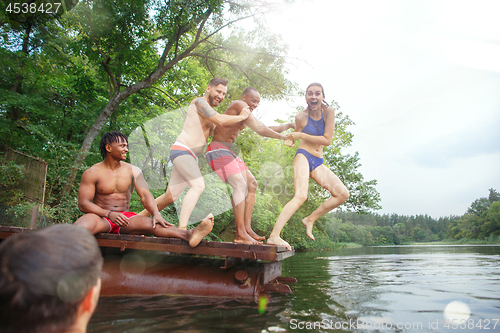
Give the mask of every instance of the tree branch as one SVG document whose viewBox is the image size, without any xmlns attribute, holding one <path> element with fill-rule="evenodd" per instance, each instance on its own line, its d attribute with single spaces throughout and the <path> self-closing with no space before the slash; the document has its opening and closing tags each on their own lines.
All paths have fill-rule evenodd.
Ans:
<svg viewBox="0 0 500 333">
<path fill-rule="evenodd" d="M 102 62 L 102 64 L 112 83 L 112 84 L 114 91 L 114 95 L 118 94 L 119 92 L 119 86 L 117 82 L 116 78 L 109 67 L 109 63 L 111 59 L 109 56 L 107 56 L 105 61 Z"/>
<path fill-rule="evenodd" d="M 189 24 L 182 26 L 177 30 L 175 39 L 171 38 L 165 47 L 161 57 L 159 63 L 158 67 L 163 67 L 167 57 L 170 50 L 175 43 L 176 47 L 174 58 L 177 58 L 178 44 L 180 37 L 191 30 L 195 26 L 203 22 L 203 25 L 212 13 L 212 8 L 209 8 L 204 14 Z"/>
<path fill-rule="evenodd" d="M 210 41 L 207 41 L 207 43 L 214 46 L 214 47 L 208 50 L 208 52 L 215 50 L 227 50 L 237 52 L 241 52 L 241 53 L 258 55 L 275 58 L 280 58 L 283 56 L 277 55 L 276 55 L 264 52 L 260 52 L 245 50 L 234 48 L 232 48 L 216 44 Z"/>
<path fill-rule="evenodd" d="M 155 89 L 159 91 L 165 95 L 171 100 L 175 103 L 180 107 L 181 107 L 180 103 L 175 99 L 172 97 L 166 92 L 157 87 L 153 86 L 152 86 L 149 88 Z"/>
<path fill-rule="evenodd" d="M 247 73 L 243 68 L 242 66 L 235 64 L 231 62 L 220 59 L 206 55 L 201 54 L 197 53 L 190 53 L 189 56 L 194 56 L 204 58 L 209 60 L 213 60 L 219 62 L 227 64 L 238 69 L 246 76 L 249 81 L 252 81 L 249 77 Z M 257 72 L 255 72 L 256 74 L 265 79 L 271 81 L 271 79 Z"/>
<path fill-rule="evenodd" d="M 206 41 L 213 36 L 226 27 L 236 22 L 247 19 L 248 18 L 253 17 L 258 14 L 252 14 L 247 16 L 238 18 L 234 20 L 228 22 L 221 26 L 201 40 L 200 43 L 202 43 Z"/>
</svg>

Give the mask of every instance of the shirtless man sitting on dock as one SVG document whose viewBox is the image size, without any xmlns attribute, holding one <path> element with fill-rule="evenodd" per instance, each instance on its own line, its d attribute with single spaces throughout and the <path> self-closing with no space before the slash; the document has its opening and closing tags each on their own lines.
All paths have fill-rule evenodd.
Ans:
<svg viewBox="0 0 500 333">
<path fill-rule="evenodd" d="M 257 188 L 257 183 L 254 177 L 243 161 L 231 150 L 234 143 L 240 132 L 247 126 L 261 136 L 279 139 L 286 140 L 286 136 L 279 133 L 290 128 L 294 128 L 296 124 L 290 123 L 278 126 L 266 126 L 251 114 L 247 119 L 230 125 L 216 126 L 212 142 L 207 148 L 206 155 L 207 161 L 223 182 L 228 182 L 233 189 L 232 203 L 236 225 L 236 236 L 235 243 L 260 244 L 264 237 L 260 236 L 253 231 L 251 227 L 251 219 L 255 202 L 255 196 Z M 249 87 L 244 90 L 241 100 L 233 101 L 224 114 L 234 116 L 238 115 L 248 106 L 252 112 L 260 104 L 260 96 L 257 90 L 253 87 Z"/>
<path fill-rule="evenodd" d="M 228 79 L 214 78 L 210 82 L 203 97 L 197 97 L 190 103 L 182 131 L 170 151 L 170 160 L 173 165 L 169 182 L 165 193 L 155 199 L 158 209 L 161 210 L 177 200 L 188 184 L 189 188 L 184 197 L 179 218 L 179 228 L 186 230 L 189 218 L 194 209 L 199 198 L 205 187 L 204 180 L 198 165 L 198 155 L 202 154 L 209 136 L 215 126 L 235 124 L 248 118 L 250 111 L 248 105 L 237 115 L 220 114 L 213 109 L 223 101 L 226 95 Z M 150 211 L 144 210 L 138 214 L 144 216 L 150 216 Z"/>
<path fill-rule="evenodd" d="M 140 169 L 124 161 L 128 151 L 127 137 L 121 132 L 109 132 L 103 135 L 100 144 L 100 149 L 103 161 L 92 166 L 83 173 L 78 195 L 78 207 L 85 214 L 74 223 L 87 229 L 93 234 L 101 232 L 135 234 L 150 234 L 161 237 L 170 237 L 183 239 L 187 241 L 191 247 L 197 246 L 204 237 L 209 234 L 213 226 L 213 215 L 209 214 L 196 228 L 188 230 L 182 230 L 165 221 L 159 212 L 157 206 Z M 135 188 L 144 206 L 154 217 L 141 216 L 129 211 L 130 197 Z"/>
</svg>

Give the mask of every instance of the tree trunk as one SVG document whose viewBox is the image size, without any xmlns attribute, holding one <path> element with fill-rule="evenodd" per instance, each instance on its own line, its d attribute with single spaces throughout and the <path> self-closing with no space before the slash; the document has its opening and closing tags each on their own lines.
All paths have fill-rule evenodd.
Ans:
<svg viewBox="0 0 500 333">
<path fill-rule="evenodd" d="M 21 52 L 26 55 L 26 58 L 20 59 L 19 68 L 19 73 L 15 75 L 15 80 L 13 84 L 10 89 L 11 92 L 19 94 L 22 94 L 22 85 L 24 78 L 22 74 L 22 71 L 24 67 L 26 59 L 29 57 L 29 43 L 32 26 L 31 24 L 28 24 L 25 30 L 25 34 L 23 38 L 22 48 Z M 19 107 L 11 107 L 8 111 L 7 116 L 11 121 L 11 129 L 17 120 L 21 118 L 21 113 L 22 109 Z"/>
<path fill-rule="evenodd" d="M 170 69 L 181 60 L 189 56 L 191 51 L 195 49 L 201 42 L 199 38 L 202 29 L 212 12 L 210 7 L 207 11 L 188 25 L 184 26 L 179 26 L 176 34 L 174 34 L 175 38 L 171 38 L 165 47 L 162 56 L 159 61 L 158 66 L 148 77 L 143 80 L 136 83 L 122 91 L 118 92 L 118 85 L 110 69 L 106 67 L 109 62 L 109 57 L 103 64 L 107 73 L 114 82 L 115 89 L 115 93 L 110 100 L 92 126 L 86 136 L 83 142 L 68 179 L 60 195 L 65 195 L 69 194 L 74 183 L 76 176 L 88 154 L 94 140 L 113 112 L 116 111 L 121 101 L 126 99 L 133 94 L 145 88 L 150 88 L 158 80 Z M 194 42 L 180 54 L 177 54 L 165 65 L 166 56 L 178 40 L 185 34 L 198 25 L 199 23 L 198 34 Z"/>
<path fill-rule="evenodd" d="M 118 109 L 119 104 L 133 94 L 143 89 L 151 87 L 153 83 L 160 78 L 163 74 L 160 75 L 156 72 L 167 71 L 163 69 L 158 69 L 154 72 L 146 79 L 135 84 L 118 93 L 113 95 L 89 130 L 84 140 L 77 156 L 73 167 L 71 170 L 70 175 L 63 190 L 62 195 L 66 195 L 69 194 L 74 183 L 76 176 L 89 152 L 92 144 L 94 140 L 110 117 L 114 111 Z M 151 78 L 155 76 L 155 80 Z"/>
</svg>

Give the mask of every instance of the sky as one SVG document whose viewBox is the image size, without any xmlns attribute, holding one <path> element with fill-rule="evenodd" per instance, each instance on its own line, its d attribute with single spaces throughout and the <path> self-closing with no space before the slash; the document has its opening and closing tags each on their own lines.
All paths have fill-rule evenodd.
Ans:
<svg viewBox="0 0 500 333">
<path fill-rule="evenodd" d="M 349 116 L 356 124 L 349 129 L 354 135 L 353 144 L 344 153 L 358 152 L 362 166 L 359 170 L 366 180 L 376 179 L 382 207 L 377 213 L 408 215 L 427 214 L 435 218 L 464 214 L 474 200 L 488 196 L 490 187 L 500 191 L 500 93 L 500 1 L 420 0 L 409 1 L 399 0 L 274 0 L 278 5 L 276 10 L 266 15 L 267 28 L 280 36 L 289 47 L 287 65 L 289 72 L 288 78 L 304 90 L 311 82 L 320 82 L 324 86 L 327 101 L 335 100 L 339 103 L 341 111 Z M 290 101 L 272 102 L 264 100 L 254 114 L 266 124 L 273 125 L 275 119 L 286 119 L 298 105 L 305 105 L 304 96 L 297 96 Z"/>
</svg>

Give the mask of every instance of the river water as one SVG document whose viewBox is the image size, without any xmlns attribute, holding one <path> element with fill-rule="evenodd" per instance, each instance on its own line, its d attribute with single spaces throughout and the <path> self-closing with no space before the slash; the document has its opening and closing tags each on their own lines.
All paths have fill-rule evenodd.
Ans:
<svg viewBox="0 0 500 333">
<path fill-rule="evenodd" d="M 258 303 L 231 299 L 163 296 L 150 297 L 121 297 L 101 298 L 87 332 L 276 332 L 500 332 L 500 246 L 392 246 L 388 247 L 368 247 L 299 253 L 283 261 L 283 275 L 297 278 L 298 282 L 291 286 L 293 293 L 288 295 L 272 294 L 264 313 L 259 313 Z"/>
</svg>

